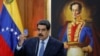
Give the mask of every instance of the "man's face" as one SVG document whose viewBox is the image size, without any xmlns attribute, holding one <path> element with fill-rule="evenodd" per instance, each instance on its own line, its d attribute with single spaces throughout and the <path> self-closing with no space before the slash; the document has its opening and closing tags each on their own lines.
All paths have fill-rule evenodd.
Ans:
<svg viewBox="0 0 100 56">
<path fill-rule="evenodd" d="M 45 25 L 38 25 L 38 35 L 41 40 L 43 40 L 47 38 L 49 34 L 49 29 L 48 31 Z"/>
<path fill-rule="evenodd" d="M 79 6 L 78 4 L 74 4 L 72 7 L 72 10 L 73 18 L 77 18 L 77 15 L 78 17 L 80 13 Z"/>
</svg>

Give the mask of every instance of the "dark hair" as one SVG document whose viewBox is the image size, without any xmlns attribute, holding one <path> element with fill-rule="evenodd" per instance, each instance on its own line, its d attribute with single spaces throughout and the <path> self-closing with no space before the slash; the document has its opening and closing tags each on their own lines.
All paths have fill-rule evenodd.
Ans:
<svg viewBox="0 0 100 56">
<path fill-rule="evenodd" d="M 74 2 L 70 4 L 70 10 L 72 10 L 72 6 L 76 4 L 79 6 L 79 10 L 81 11 L 82 7 L 81 3 L 77 2 Z"/>
<path fill-rule="evenodd" d="M 37 26 L 40 25 L 45 25 L 48 31 L 50 28 L 50 24 L 48 20 L 42 20 L 38 22 Z"/>
</svg>

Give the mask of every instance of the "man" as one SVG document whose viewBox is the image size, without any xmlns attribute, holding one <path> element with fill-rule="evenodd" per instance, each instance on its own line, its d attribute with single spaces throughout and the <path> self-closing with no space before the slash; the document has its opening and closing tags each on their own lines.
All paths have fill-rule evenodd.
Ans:
<svg viewBox="0 0 100 56">
<path fill-rule="evenodd" d="M 17 47 L 15 51 L 15 56 L 66 56 L 64 54 L 64 50 L 63 43 L 62 43 L 59 41 L 50 36 L 49 37 L 50 25 L 49 21 L 45 20 L 41 20 L 37 25 L 38 33 L 38 37 L 36 38 L 30 38 L 25 40 L 25 36 L 23 35 L 20 36 L 19 42 Z"/>
<path fill-rule="evenodd" d="M 80 13 L 81 15 L 82 5 L 78 2 L 73 2 L 72 4 L 71 2 L 70 9 L 72 13 L 72 15 L 74 19 L 75 20 L 71 22 L 66 24 L 63 29 L 62 31 L 63 31 L 60 36 L 61 38 L 62 36 L 62 40 L 64 44 L 64 48 L 67 49 L 68 49 L 67 54 L 67 56 L 83 56 L 88 55 L 86 54 L 84 55 L 83 51 L 84 52 L 88 53 L 92 52 L 93 46 L 93 40 L 92 31 L 89 25 L 90 24 L 88 24 L 83 20 L 82 19 Z M 87 37 L 87 35 L 90 41 L 88 45 L 88 43 L 85 43 Z"/>
</svg>

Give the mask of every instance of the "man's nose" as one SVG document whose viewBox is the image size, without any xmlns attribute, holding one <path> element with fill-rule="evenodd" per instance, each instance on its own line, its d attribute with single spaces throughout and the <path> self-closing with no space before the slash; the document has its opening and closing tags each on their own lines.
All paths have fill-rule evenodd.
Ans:
<svg viewBox="0 0 100 56">
<path fill-rule="evenodd" d="M 42 33 L 42 30 L 40 30 L 39 33 Z"/>
<path fill-rule="evenodd" d="M 77 15 L 77 12 L 74 12 L 74 15 Z"/>
</svg>

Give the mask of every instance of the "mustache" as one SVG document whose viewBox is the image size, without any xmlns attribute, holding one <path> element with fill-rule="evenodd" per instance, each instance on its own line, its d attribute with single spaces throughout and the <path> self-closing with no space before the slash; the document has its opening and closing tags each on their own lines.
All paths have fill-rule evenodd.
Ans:
<svg viewBox="0 0 100 56">
<path fill-rule="evenodd" d="M 38 33 L 38 36 L 42 36 L 44 35 L 40 33 L 39 35 Z"/>
</svg>

